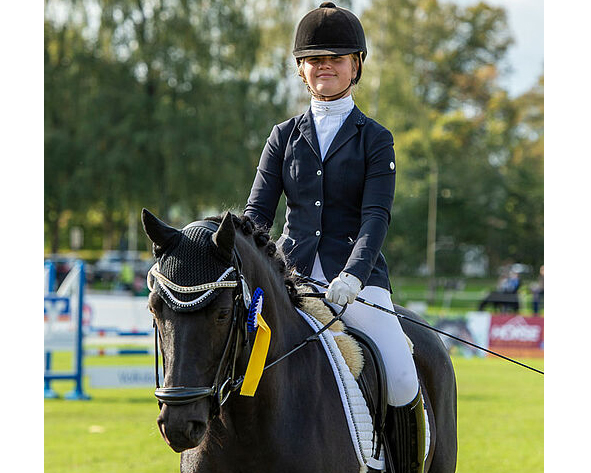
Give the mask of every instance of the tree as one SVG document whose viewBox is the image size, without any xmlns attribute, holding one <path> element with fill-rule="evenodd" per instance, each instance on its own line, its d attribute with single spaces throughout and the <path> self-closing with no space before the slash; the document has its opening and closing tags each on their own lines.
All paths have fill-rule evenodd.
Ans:
<svg viewBox="0 0 591 473">
<path fill-rule="evenodd" d="M 515 125 L 511 131 L 512 144 L 510 156 L 502 170 L 506 192 L 506 197 L 500 220 L 505 223 L 502 231 L 497 232 L 495 242 L 504 242 L 505 258 L 531 265 L 536 269 L 543 264 L 544 248 L 544 181 L 543 177 L 544 165 L 544 81 L 542 75 L 538 82 L 531 90 L 516 98 L 512 103 L 516 114 Z"/>
<path fill-rule="evenodd" d="M 507 256 L 509 248 L 493 244 L 499 222 L 504 218 L 507 198 L 507 167 L 512 159 L 514 142 L 513 133 L 518 122 L 515 105 L 498 83 L 498 76 L 505 70 L 504 56 L 512 41 L 508 31 L 505 11 L 482 3 L 462 9 L 455 5 L 434 0 L 375 0 L 364 15 L 363 21 L 370 45 L 366 71 L 357 98 L 358 102 L 394 133 L 397 156 L 397 189 L 393 215 L 393 224 L 386 246 L 395 271 L 408 273 L 427 259 L 431 276 L 435 276 L 435 254 L 440 274 L 459 274 L 462 248 L 483 244 L 492 261 L 499 261 Z M 532 180 L 529 185 L 540 185 Z"/>
<path fill-rule="evenodd" d="M 59 230 L 60 220 L 66 211 L 80 211 L 89 201 L 88 188 L 79 181 L 79 163 L 85 147 L 80 128 L 85 112 L 85 98 L 89 96 L 89 88 L 86 64 L 82 59 L 85 55 L 85 43 L 80 26 L 70 19 L 67 24 L 57 25 L 49 22 L 45 23 L 44 57 L 45 63 L 45 90 L 44 101 L 45 147 L 44 183 L 45 195 L 45 219 L 52 252 L 56 252 L 59 245 Z"/>
<path fill-rule="evenodd" d="M 56 229 L 61 217 L 78 213 L 80 221 L 86 220 L 88 212 L 98 213 L 104 226 L 103 247 L 116 246 L 126 228 L 129 213 L 139 216 L 141 206 L 149 207 L 165 217 L 184 221 L 200 217 L 203 212 L 243 206 L 261 148 L 273 123 L 285 116 L 286 96 L 278 91 L 284 63 L 277 67 L 257 61 L 269 27 L 254 13 L 260 4 L 252 1 L 214 2 L 105 0 L 101 2 L 71 2 L 65 21 L 50 8 L 46 9 L 46 185 L 46 222 Z M 289 4 L 285 1 L 270 0 L 266 19 Z M 64 68 L 61 56 L 65 50 L 72 51 Z M 68 186 L 58 185 L 59 175 L 69 182 Z M 56 251 L 59 245 L 55 230 L 52 246 Z M 48 1 L 47 6 L 67 3 Z"/>
<path fill-rule="evenodd" d="M 63 238 L 71 224 L 85 228 L 85 244 L 93 248 L 113 248 L 124 242 L 130 214 L 139 226 L 139 209 L 146 206 L 177 226 L 227 208 L 241 210 L 246 200 L 261 150 L 273 124 L 298 111 L 308 99 L 296 74 L 291 53 L 294 27 L 301 15 L 318 4 L 308 1 L 295 8 L 286 0 L 195 1 L 179 0 L 46 0 L 45 46 L 45 214 L 47 242 L 53 252 L 65 246 Z M 481 3 L 466 9 L 434 0 L 374 0 L 362 16 L 370 50 L 355 98 L 361 109 L 393 131 L 397 158 L 397 188 L 391 228 L 384 247 L 394 273 L 409 274 L 427 263 L 431 274 L 459 274 L 464 248 L 483 247 L 493 268 L 509 258 L 537 266 L 543 257 L 543 81 L 528 94 L 513 100 L 497 83 L 505 68 L 504 56 L 511 42 L 504 10 Z"/>
</svg>

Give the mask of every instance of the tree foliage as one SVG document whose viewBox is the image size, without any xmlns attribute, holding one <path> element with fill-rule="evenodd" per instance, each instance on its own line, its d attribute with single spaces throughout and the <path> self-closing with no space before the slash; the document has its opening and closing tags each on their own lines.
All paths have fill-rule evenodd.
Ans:
<svg viewBox="0 0 591 473">
<path fill-rule="evenodd" d="M 84 222 L 90 209 L 101 215 L 105 236 L 103 246 L 117 245 L 113 236 L 126 227 L 128 212 L 138 215 L 142 205 L 151 208 L 173 219 L 192 218 L 210 208 L 241 207 L 255 170 L 261 145 L 273 124 L 286 115 L 286 99 L 278 94 L 283 71 L 261 66 L 256 61 L 265 27 L 254 14 L 255 2 L 106 0 L 101 2 L 74 2 L 68 5 L 69 17 L 65 22 L 48 17 L 45 22 L 46 130 L 45 182 L 46 192 L 45 218 L 53 250 L 58 249 L 58 224 L 66 211 L 70 218 Z M 269 2 L 272 8 L 283 8 L 286 2 Z"/>
<path fill-rule="evenodd" d="M 541 165 L 524 166 L 524 159 L 537 162 L 543 160 L 542 139 L 543 105 L 533 105 L 534 97 L 513 99 L 498 85 L 498 77 L 505 70 L 504 57 L 512 41 L 508 31 L 505 10 L 482 3 L 462 9 L 455 5 L 434 0 L 375 0 L 365 13 L 362 20 L 370 38 L 370 50 L 362 85 L 357 95 L 357 102 L 394 133 L 397 156 L 397 190 L 393 213 L 393 222 L 386 250 L 396 272 L 407 273 L 424 264 L 426 257 L 429 185 L 429 175 L 437 175 L 437 269 L 439 274 L 459 274 L 463 255 L 469 249 L 480 248 L 488 257 L 492 268 L 509 259 L 534 265 L 542 264 L 543 252 L 542 204 L 543 178 Z M 525 121 L 532 120 L 531 106 L 536 107 L 536 132 L 527 136 L 523 130 L 532 128 Z M 535 96 L 543 101 L 543 90 L 539 87 Z"/>
<path fill-rule="evenodd" d="M 74 225 L 84 227 L 87 248 L 114 248 L 124 239 L 130 213 L 137 220 L 141 207 L 147 207 L 177 225 L 227 208 L 242 209 L 248 194 L 260 153 L 272 125 L 302 111 L 302 96 L 307 102 L 291 56 L 294 27 L 300 15 L 317 4 L 302 1 L 298 8 L 286 0 L 86 0 L 46 0 L 45 43 L 45 201 L 46 247 L 54 252 L 67 247 L 67 229 Z M 481 3 L 465 8 L 435 0 L 372 0 L 362 15 L 370 52 L 354 99 L 363 111 L 393 131 L 397 156 L 397 188 L 391 228 L 384 247 L 393 272 L 409 274 L 425 263 L 426 255 L 429 190 L 436 184 L 437 208 L 436 268 L 439 274 L 459 274 L 463 253 L 475 248 L 487 255 L 492 269 L 509 260 L 538 266 L 543 263 L 543 78 L 530 92 L 513 99 L 499 84 L 498 78 L 506 72 L 505 55 L 512 42 L 504 9 Z"/>
</svg>

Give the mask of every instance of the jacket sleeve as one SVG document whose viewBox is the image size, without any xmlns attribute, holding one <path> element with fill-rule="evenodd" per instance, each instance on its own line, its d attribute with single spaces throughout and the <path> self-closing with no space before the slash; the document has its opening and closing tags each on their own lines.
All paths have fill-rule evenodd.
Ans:
<svg viewBox="0 0 591 473">
<path fill-rule="evenodd" d="M 390 213 L 394 197 L 396 168 L 392 134 L 384 127 L 369 147 L 366 158 L 366 170 L 361 211 L 361 226 L 354 247 L 343 270 L 358 277 L 364 286 L 369 278 L 378 257 L 387 233 L 391 217 Z"/>
<path fill-rule="evenodd" d="M 285 145 L 282 141 L 281 134 L 278 126 L 274 126 L 262 152 L 256 174 L 246 206 L 244 213 L 258 224 L 270 230 L 273 223 L 279 199 L 283 191 L 282 170 Z"/>
</svg>

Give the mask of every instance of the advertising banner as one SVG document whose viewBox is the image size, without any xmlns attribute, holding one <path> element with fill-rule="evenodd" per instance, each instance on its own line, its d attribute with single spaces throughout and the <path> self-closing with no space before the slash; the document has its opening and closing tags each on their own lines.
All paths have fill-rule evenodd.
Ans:
<svg viewBox="0 0 591 473">
<path fill-rule="evenodd" d="M 543 356 L 544 340 L 544 319 L 539 317 L 526 317 L 518 316 L 500 315 L 491 317 L 489 335 L 489 348 L 493 350 L 509 356 Z"/>
<path fill-rule="evenodd" d="M 154 388 L 155 384 L 155 372 L 154 367 L 142 366 L 111 366 L 107 367 L 91 367 L 87 369 L 90 385 L 94 388 Z M 162 373 L 159 373 L 160 383 L 163 383 Z"/>
<path fill-rule="evenodd" d="M 54 294 L 46 294 L 44 300 L 44 343 L 45 351 L 72 351 L 75 349 L 76 337 L 76 324 L 74 319 L 72 318 L 70 298 L 58 296 Z"/>
</svg>

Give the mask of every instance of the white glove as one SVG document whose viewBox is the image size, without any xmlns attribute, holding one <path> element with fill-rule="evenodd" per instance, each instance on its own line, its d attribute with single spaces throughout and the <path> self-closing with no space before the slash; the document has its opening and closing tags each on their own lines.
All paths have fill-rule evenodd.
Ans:
<svg viewBox="0 0 591 473">
<path fill-rule="evenodd" d="M 333 279 L 329 286 L 325 297 L 327 301 L 335 303 L 342 306 L 348 303 L 350 304 L 354 302 L 361 289 L 362 284 L 360 280 L 351 274 L 342 271 L 337 277 Z"/>
</svg>

